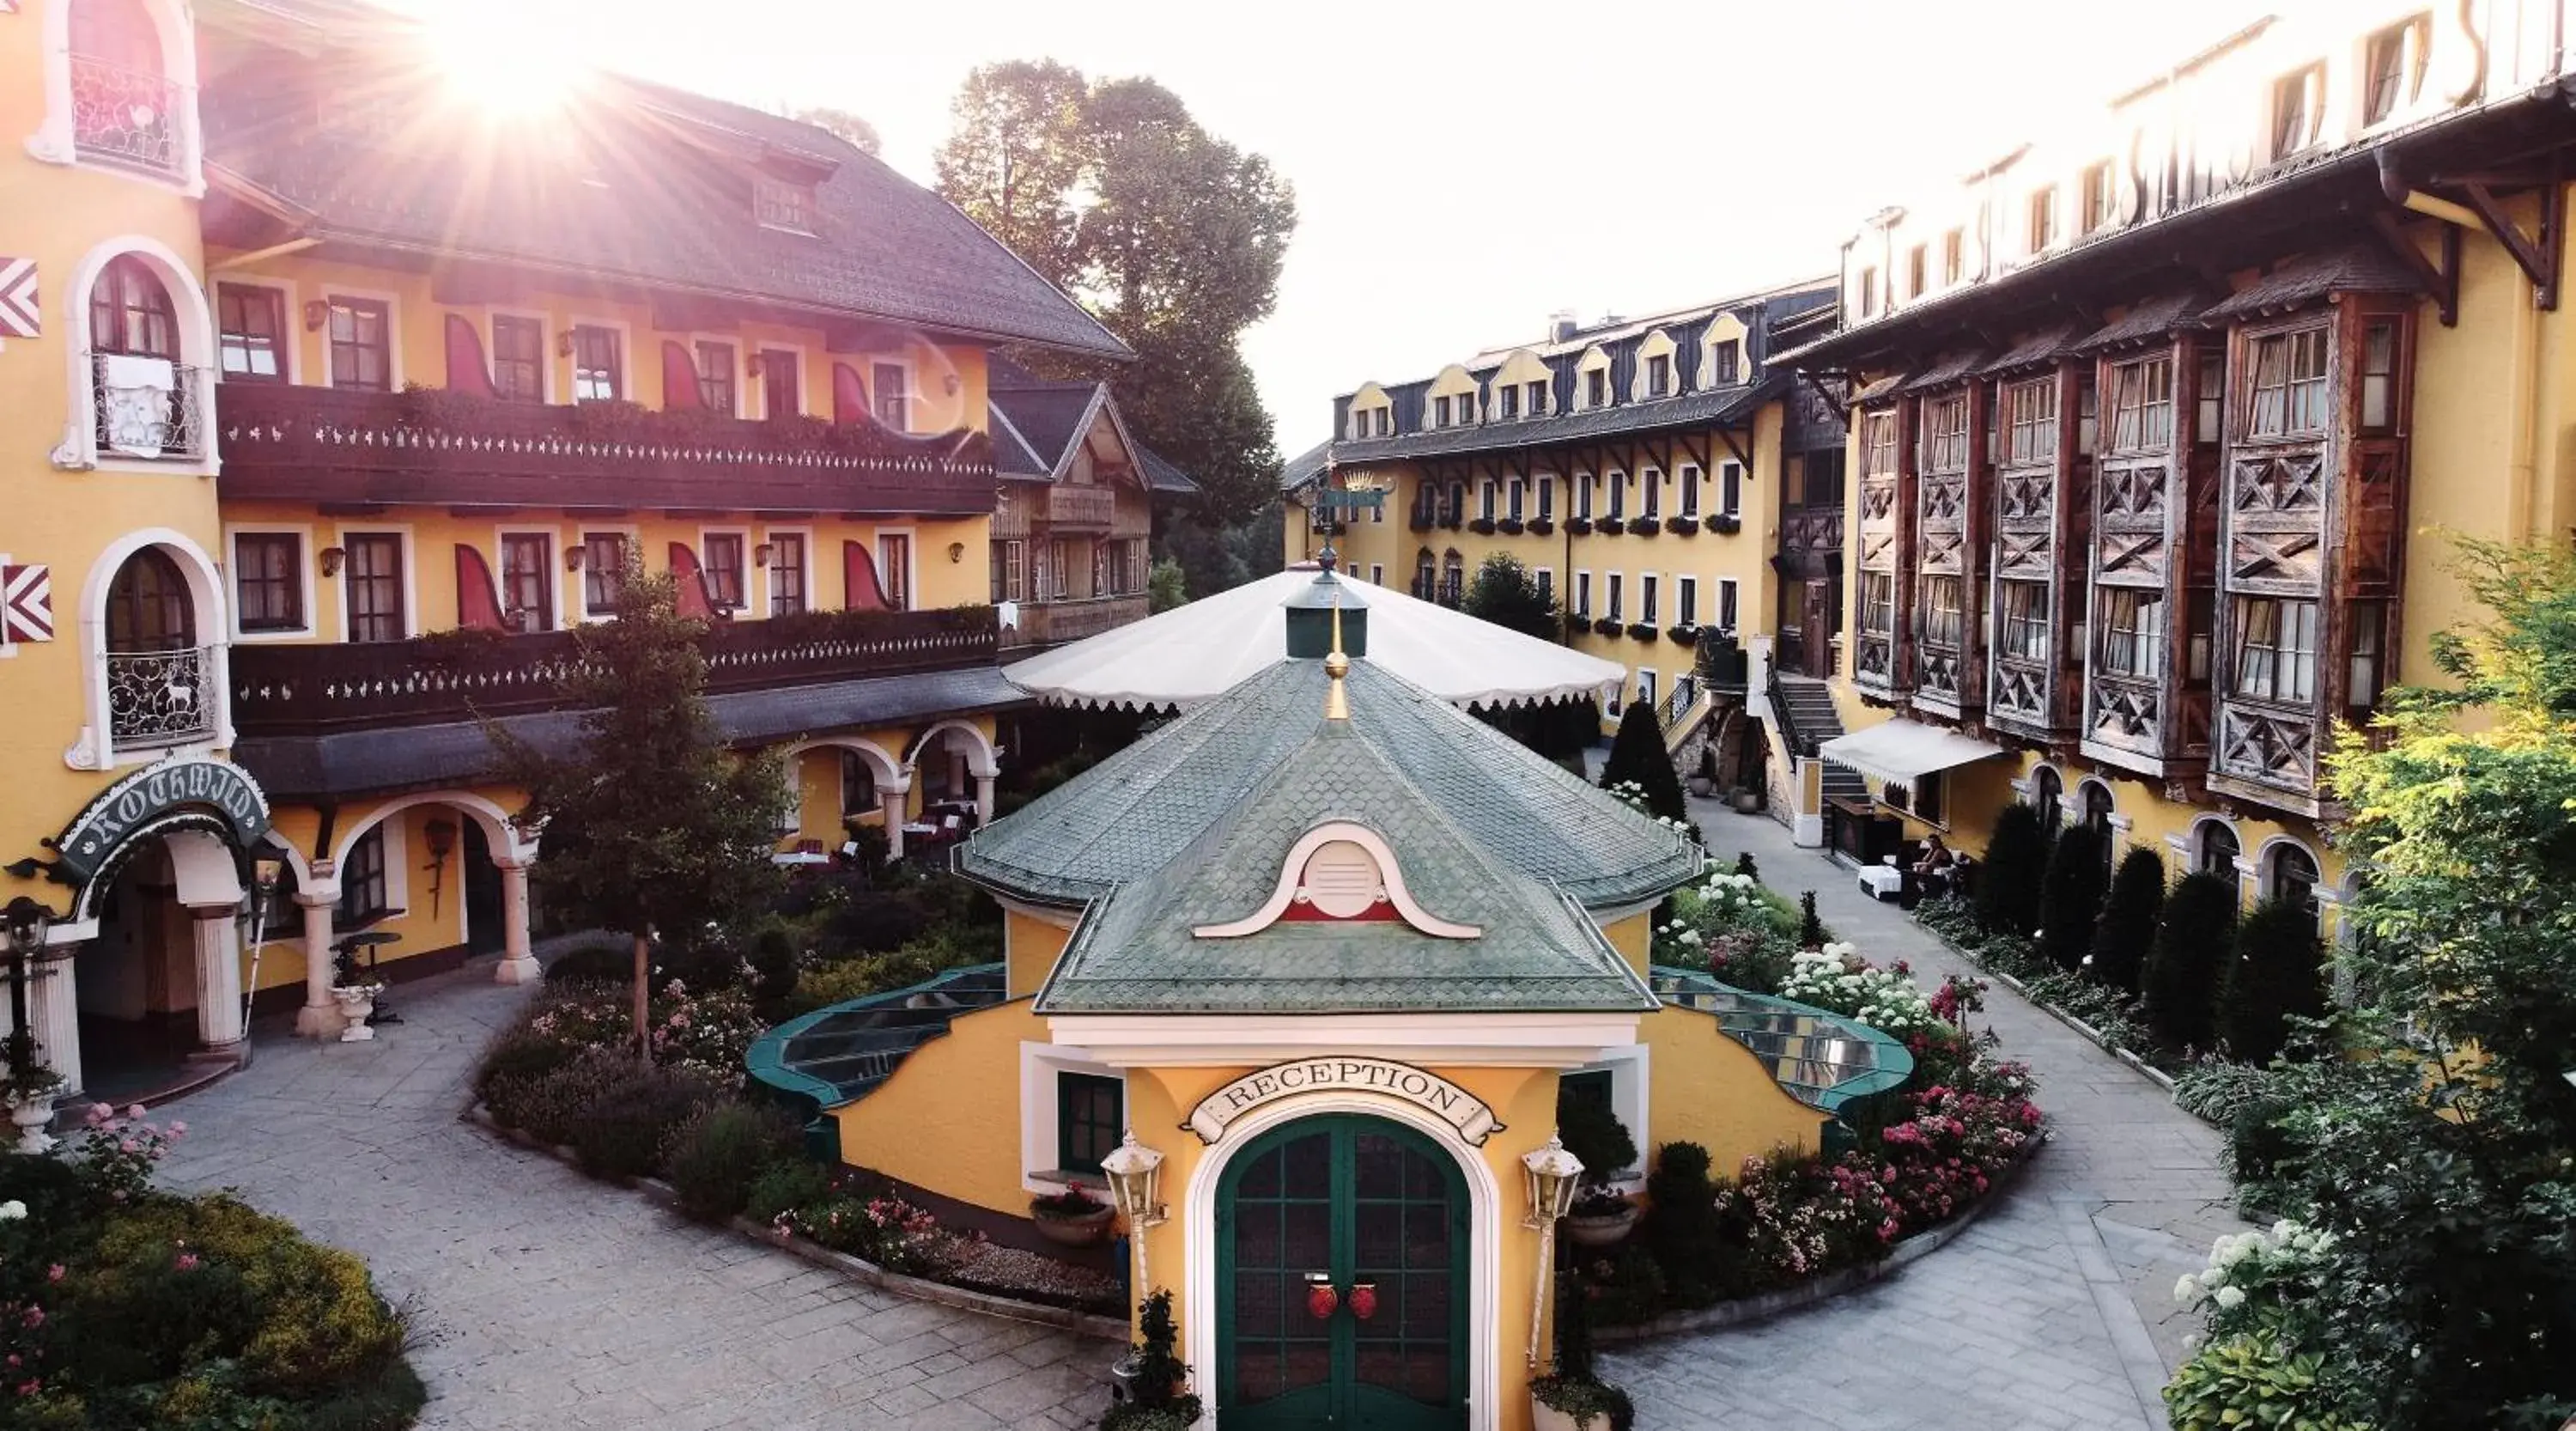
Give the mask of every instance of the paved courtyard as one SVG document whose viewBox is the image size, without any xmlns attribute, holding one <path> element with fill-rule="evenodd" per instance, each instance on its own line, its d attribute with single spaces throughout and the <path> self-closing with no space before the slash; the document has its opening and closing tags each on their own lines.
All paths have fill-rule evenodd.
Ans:
<svg viewBox="0 0 2576 1431">
<path fill-rule="evenodd" d="M 473 1056 L 524 993 L 491 984 L 483 964 L 395 992 L 407 1021 L 371 1044 L 309 1044 L 266 1034 L 251 1069 L 173 1108 L 192 1128 L 166 1175 L 187 1187 L 231 1186 L 326 1241 L 364 1254 L 387 1292 L 413 1309 L 418 1365 L 436 1396 L 422 1425 L 454 1431 L 858 1427 L 887 1431 L 1081 1427 L 1097 1420 L 1108 1343 L 889 1297 L 733 1235 L 692 1226 L 639 1197 L 606 1189 L 458 1121 Z M 2219 1232 L 2233 1229 L 2216 1134 L 2172 1107 L 2162 1092 L 2059 1024 L 1998 990 L 1986 1014 L 2012 1053 L 2035 1064 L 2056 1138 L 2010 1199 L 1950 1245 L 1877 1286 L 1760 1326 L 1624 1347 L 1604 1360 L 1637 1395 L 1643 1427 L 1826 1431 L 2162 1428 L 2154 1393 L 2190 1325 L 2174 1313 L 2169 1290 Z M 1932 982 L 1956 963 L 1895 908 L 1866 901 L 1841 869 L 1792 846 L 1782 826 L 1703 805 L 1697 815 L 1722 861 L 1748 847 L 1775 888 L 1817 888 L 1823 918 L 1874 958 L 1906 957 Z"/>
</svg>

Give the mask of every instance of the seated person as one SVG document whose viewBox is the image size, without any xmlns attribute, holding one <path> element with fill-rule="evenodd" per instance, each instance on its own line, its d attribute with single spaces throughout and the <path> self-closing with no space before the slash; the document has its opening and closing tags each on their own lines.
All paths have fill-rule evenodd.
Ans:
<svg viewBox="0 0 2576 1431">
<path fill-rule="evenodd" d="M 1913 872 L 1929 892 L 1936 894 L 1948 889 L 1957 861 L 1937 834 L 1927 837 L 1920 855 L 1913 866 Z"/>
</svg>

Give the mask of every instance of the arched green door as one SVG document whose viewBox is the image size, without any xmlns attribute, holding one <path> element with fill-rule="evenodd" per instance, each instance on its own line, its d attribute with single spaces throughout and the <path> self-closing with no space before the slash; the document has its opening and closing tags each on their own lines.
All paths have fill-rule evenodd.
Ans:
<svg viewBox="0 0 2576 1431">
<path fill-rule="evenodd" d="M 1289 1123 L 1258 1136 L 1228 1164 L 1217 1197 L 1217 1363 L 1213 1380 L 1218 1424 L 1225 1431 L 1328 1427 L 1352 1431 L 1456 1431 L 1466 1425 L 1469 1208 L 1463 1177 L 1454 1159 L 1426 1137 L 1400 1124 L 1366 1116 L 1325 1115 Z M 1322 1319 L 1312 1315 L 1310 1288 L 1332 1287 L 1337 1305 Z M 1372 1288 L 1376 1304 L 1370 1316 L 1359 1317 L 1353 1293 Z"/>
</svg>

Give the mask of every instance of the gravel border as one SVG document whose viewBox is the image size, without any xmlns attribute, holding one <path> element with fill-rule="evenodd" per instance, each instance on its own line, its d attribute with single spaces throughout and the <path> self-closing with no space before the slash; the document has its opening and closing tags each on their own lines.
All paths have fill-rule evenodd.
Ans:
<svg viewBox="0 0 2576 1431">
<path fill-rule="evenodd" d="M 1010 1320 L 1049 1326 L 1080 1335 L 1125 1345 L 1132 1333 L 1127 1321 L 1040 1303 L 1033 1303 L 902 1274 L 738 1216 L 729 1220 L 730 1228 L 747 1239 L 841 1274 L 847 1279 L 903 1297 Z M 518 1130 L 501 1127 L 480 1104 L 470 1105 L 459 1117 L 497 1140 L 538 1153 L 577 1170 L 578 1161 L 571 1147 L 544 1143 Z M 659 1205 L 676 1210 L 677 1193 L 668 1183 L 652 1178 L 637 1178 L 624 1185 Z"/>
</svg>

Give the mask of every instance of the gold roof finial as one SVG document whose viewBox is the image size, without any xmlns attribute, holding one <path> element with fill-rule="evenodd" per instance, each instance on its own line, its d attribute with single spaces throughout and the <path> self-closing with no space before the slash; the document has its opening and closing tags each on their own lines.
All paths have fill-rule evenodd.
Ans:
<svg viewBox="0 0 2576 1431">
<path fill-rule="evenodd" d="M 1350 667 L 1349 657 L 1343 652 L 1340 613 L 1341 606 L 1338 582 L 1334 590 L 1331 611 L 1331 649 L 1323 664 L 1329 681 L 1324 714 L 1326 721 L 1348 721 L 1349 715 L 1345 679 Z"/>
</svg>

